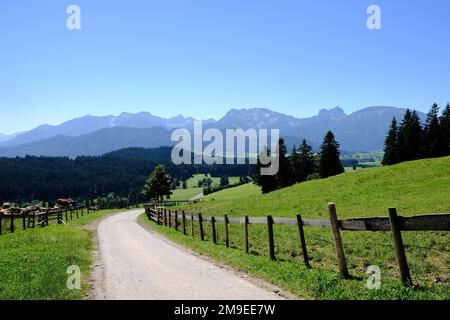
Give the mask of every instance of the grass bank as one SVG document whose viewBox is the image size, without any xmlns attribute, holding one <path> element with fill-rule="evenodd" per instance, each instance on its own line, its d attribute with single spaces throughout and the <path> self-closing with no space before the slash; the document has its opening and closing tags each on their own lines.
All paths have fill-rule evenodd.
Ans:
<svg viewBox="0 0 450 320">
<path fill-rule="evenodd" d="M 92 263 L 91 252 L 93 248 L 90 232 L 86 229 L 87 225 L 102 217 L 124 210 L 103 210 L 69 221 L 64 225 L 58 225 L 53 220 L 49 227 L 24 230 L 16 229 L 16 232 L 11 234 L 4 230 L 4 234 L 0 236 L 0 300 L 15 300 L 82 299 L 86 296 L 87 288 L 87 281 Z M 75 264 L 80 267 L 82 278 L 82 290 L 69 290 L 66 285 L 68 274 L 66 273 L 67 267 Z"/>
<path fill-rule="evenodd" d="M 199 241 L 198 226 L 193 227 L 196 237 L 185 236 L 165 227 L 148 224 L 168 237 L 201 253 L 266 280 L 301 297 L 316 299 L 450 299 L 450 238 L 448 232 L 404 232 L 403 236 L 412 277 L 418 288 L 404 288 L 400 282 L 392 240 L 389 232 L 342 232 L 343 241 L 352 280 L 340 280 L 335 251 L 330 229 L 305 228 L 306 238 L 312 269 L 308 270 L 303 265 L 296 226 L 274 226 L 276 263 L 269 260 L 267 228 L 263 225 L 250 225 L 250 255 L 244 253 L 244 231 L 242 225 L 230 225 L 230 249 L 224 246 L 224 226 L 218 223 L 219 245 L 212 244 L 210 224 L 205 224 L 206 242 Z M 450 214 L 450 157 L 438 159 L 416 161 L 383 168 L 365 169 L 327 179 L 307 182 L 265 195 L 261 195 L 258 187 L 250 184 L 216 193 L 204 198 L 203 201 L 188 208 L 206 215 L 220 216 L 224 214 L 231 216 L 264 216 L 270 214 L 276 217 L 293 217 L 300 212 L 304 218 L 328 219 L 326 204 L 330 201 L 336 202 L 339 218 L 387 216 L 387 207 L 396 206 L 401 216 L 438 212 Z M 372 265 L 379 266 L 381 273 L 381 289 L 372 291 L 366 287 L 368 276 L 365 271 Z"/>
</svg>

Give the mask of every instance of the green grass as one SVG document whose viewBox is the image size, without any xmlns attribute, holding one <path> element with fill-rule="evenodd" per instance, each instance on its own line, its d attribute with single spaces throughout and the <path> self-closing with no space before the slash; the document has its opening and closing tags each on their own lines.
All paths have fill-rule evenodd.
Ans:
<svg viewBox="0 0 450 320">
<path fill-rule="evenodd" d="M 199 188 L 195 187 L 195 188 L 182 189 L 178 189 L 172 190 L 172 194 L 173 193 L 170 198 L 170 200 L 189 200 L 201 193 L 203 192 L 203 188 Z"/>
<path fill-rule="evenodd" d="M 29 300 L 68 299 L 84 299 L 87 291 L 87 280 L 92 262 L 91 253 L 92 245 L 90 232 L 86 230 L 84 226 L 106 215 L 121 211 L 122 210 L 106 210 L 97 212 L 69 221 L 64 225 L 57 225 L 55 221 L 51 222 L 49 227 L 21 230 L 21 224 L 18 219 L 15 223 L 17 227 L 15 234 L 7 231 L 8 224 L 4 225 L 3 233 L 0 237 L 0 300 L 8 300 L 25 299 Z M 67 267 L 73 265 L 80 266 L 82 278 L 82 290 L 69 290 L 66 285 L 68 274 L 66 273 Z"/>
<path fill-rule="evenodd" d="M 190 188 L 196 188 L 198 185 L 198 180 L 201 180 L 207 177 L 203 174 L 197 174 L 187 180 L 187 187 Z M 220 185 L 220 177 L 212 177 L 208 176 L 213 182 L 211 186 L 216 187 Z M 229 182 L 231 185 L 239 182 L 240 178 L 236 176 L 230 176 L 229 178 Z"/>
<path fill-rule="evenodd" d="M 350 280 L 339 280 L 335 251 L 330 229 L 305 228 L 306 237 L 312 271 L 303 267 L 301 258 L 297 231 L 294 226 L 274 226 L 277 262 L 268 260 L 267 230 L 265 225 L 250 225 L 251 255 L 243 254 L 243 226 L 230 224 L 231 246 L 235 249 L 226 249 L 223 244 L 223 224 L 218 224 L 219 244 L 215 245 L 175 233 L 167 228 L 155 226 L 159 231 L 199 252 L 262 278 L 304 298 L 325 299 L 450 299 L 450 237 L 448 232 L 402 232 L 409 264 L 414 282 L 419 285 L 419 289 L 405 289 L 398 280 L 398 268 L 390 232 L 342 232 L 343 240 L 350 273 L 356 279 Z M 293 217 L 300 212 L 304 218 L 328 219 L 326 204 L 330 201 L 336 202 L 339 219 L 362 217 L 387 216 L 387 208 L 392 206 L 397 208 L 400 215 L 406 216 L 429 213 L 450 213 L 450 157 L 438 159 L 415 161 L 394 166 L 360 170 L 327 179 L 310 181 L 268 194 L 261 195 L 258 187 L 250 184 L 212 194 L 197 204 L 185 207 L 206 215 L 220 216 L 224 214 L 231 216 L 264 216 L 270 214 L 276 217 Z M 378 265 L 382 273 L 382 286 L 380 290 L 368 290 L 365 286 L 367 276 L 365 272 L 369 265 Z M 206 233 L 210 235 L 210 226 L 205 224 Z"/>
</svg>

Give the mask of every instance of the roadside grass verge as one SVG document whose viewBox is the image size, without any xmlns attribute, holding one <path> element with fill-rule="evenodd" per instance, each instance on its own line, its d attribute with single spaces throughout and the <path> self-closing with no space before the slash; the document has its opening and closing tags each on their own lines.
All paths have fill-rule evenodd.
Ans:
<svg viewBox="0 0 450 320">
<path fill-rule="evenodd" d="M 402 232 L 406 253 L 413 280 L 420 287 L 413 289 L 404 288 L 399 280 L 399 273 L 390 232 L 341 232 L 349 270 L 353 280 L 340 280 L 331 229 L 305 227 L 308 252 L 312 269 L 308 271 L 303 265 L 298 233 L 296 226 L 274 225 L 276 262 L 269 261 L 267 225 L 249 225 L 250 255 L 244 254 L 244 225 L 230 225 L 230 250 L 224 247 L 224 225 L 218 222 L 219 245 L 212 245 L 210 224 L 204 223 L 207 242 L 200 242 L 198 234 L 198 224 L 195 223 L 196 239 L 177 234 L 165 227 L 153 226 L 159 231 L 199 252 L 273 283 L 301 297 L 317 299 L 450 299 L 450 236 L 448 232 Z M 222 216 L 226 214 L 231 217 L 256 216 L 293 217 L 300 212 L 303 218 L 329 219 L 326 204 L 330 201 L 336 202 L 338 219 L 381 216 L 388 217 L 388 207 L 397 207 L 399 215 L 406 216 L 430 213 L 450 213 L 450 157 L 429 159 L 404 163 L 394 166 L 360 170 L 327 179 L 311 181 L 263 195 L 257 186 L 249 184 L 212 194 L 196 204 L 172 208 L 193 210 L 196 214 L 200 212 L 205 216 Z M 366 286 L 368 276 L 365 271 L 374 264 L 381 269 L 381 289 L 369 290 Z"/>
<path fill-rule="evenodd" d="M 36 227 L 35 229 L 21 230 L 21 223 L 17 223 L 16 233 L 9 233 L 6 229 L 0 237 L 0 300 L 63 300 L 84 299 L 88 288 L 87 281 L 92 263 L 91 252 L 93 247 L 90 233 L 85 226 L 103 217 L 124 210 L 103 210 L 69 221 L 64 225 L 59 225 L 53 220 L 47 228 Z M 66 284 L 68 276 L 66 269 L 72 265 L 76 265 L 80 267 L 82 278 L 82 290 L 69 290 Z"/>
</svg>

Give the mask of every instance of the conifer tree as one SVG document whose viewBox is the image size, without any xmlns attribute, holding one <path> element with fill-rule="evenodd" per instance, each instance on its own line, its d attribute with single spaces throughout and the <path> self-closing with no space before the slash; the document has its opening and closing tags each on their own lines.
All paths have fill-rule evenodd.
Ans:
<svg viewBox="0 0 450 320">
<path fill-rule="evenodd" d="M 399 138 L 399 161 L 407 161 L 419 159 L 421 157 L 422 143 L 422 127 L 418 116 L 416 111 L 411 112 L 409 109 L 407 109 L 399 129 L 398 140 Z"/>
<path fill-rule="evenodd" d="M 299 153 L 298 160 L 299 164 L 298 173 L 299 181 L 306 181 L 308 177 L 309 176 L 314 173 L 315 159 L 314 153 L 312 151 L 312 147 L 306 142 L 305 138 L 302 142 L 301 146 L 299 148 Z"/>
<path fill-rule="evenodd" d="M 279 169 L 277 174 L 276 175 L 279 187 L 283 188 L 292 185 L 293 181 L 292 173 L 293 171 L 290 160 L 288 159 L 287 154 L 287 149 L 283 139 L 279 139 L 278 147 L 279 159 Z"/>
<path fill-rule="evenodd" d="M 440 124 L 441 146 L 440 155 L 442 156 L 446 156 L 450 155 L 450 104 L 447 104 L 443 111 L 441 116 L 439 119 Z"/>
<path fill-rule="evenodd" d="M 400 162 L 399 155 L 399 150 L 398 131 L 398 127 L 396 119 L 394 117 L 385 140 L 384 155 L 382 162 L 383 165 L 392 165 Z"/>
<path fill-rule="evenodd" d="M 424 128 L 423 139 L 422 152 L 423 156 L 428 157 L 437 157 L 441 155 L 442 147 L 442 139 L 439 121 L 439 107 L 435 102 L 427 115 L 426 123 Z"/>
<path fill-rule="evenodd" d="M 330 131 L 328 131 L 324 138 L 323 142 L 320 148 L 321 149 L 320 153 L 319 166 L 319 173 L 321 178 L 325 178 L 339 174 L 344 172 L 344 169 L 340 161 L 339 157 L 340 153 L 339 149 L 339 145 L 335 138 L 334 134 Z"/>
</svg>

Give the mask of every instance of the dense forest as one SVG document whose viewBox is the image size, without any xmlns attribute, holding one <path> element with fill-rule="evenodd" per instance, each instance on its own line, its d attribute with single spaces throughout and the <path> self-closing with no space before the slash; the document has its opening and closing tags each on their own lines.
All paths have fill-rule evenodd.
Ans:
<svg viewBox="0 0 450 320">
<path fill-rule="evenodd" d="M 184 180 L 198 173 L 207 173 L 214 177 L 229 176 L 246 176 L 252 174 L 252 166 L 248 165 L 174 165 L 171 161 L 171 147 L 162 147 L 153 149 L 131 148 L 117 151 L 100 156 L 90 157 L 78 157 L 74 159 L 63 157 L 41 157 L 29 156 L 21 158 L 0 158 L 0 202 L 10 201 L 20 203 L 36 200 L 51 202 L 60 197 L 71 197 L 78 200 L 93 199 L 106 196 L 112 193 L 119 197 L 127 197 L 132 204 L 141 201 L 141 192 L 146 180 L 149 175 L 158 164 L 164 164 L 169 175 L 174 178 Z"/>
</svg>

